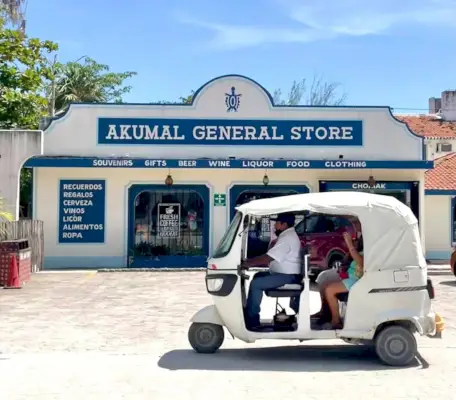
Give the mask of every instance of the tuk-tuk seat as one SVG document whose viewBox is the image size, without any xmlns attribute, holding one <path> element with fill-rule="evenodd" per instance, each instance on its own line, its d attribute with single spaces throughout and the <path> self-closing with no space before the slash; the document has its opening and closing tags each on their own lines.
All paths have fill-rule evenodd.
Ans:
<svg viewBox="0 0 456 400">
<path fill-rule="evenodd" d="M 265 293 L 268 297 L 277 298 L 296 297 L 300 295 L 304 288 L 304 285 L 301 283 L 297 283 L 295 284 L 286 284 L 277 288 L 268 290 L 265 291 Z"/>
<path fill-rule="evenodd" d="M 341 302 L 347 303 L 349 295 L 349 292 L 344 292 L 346 293 L 340 293 L 336 295 L 336 298 Z"/>
</svg>

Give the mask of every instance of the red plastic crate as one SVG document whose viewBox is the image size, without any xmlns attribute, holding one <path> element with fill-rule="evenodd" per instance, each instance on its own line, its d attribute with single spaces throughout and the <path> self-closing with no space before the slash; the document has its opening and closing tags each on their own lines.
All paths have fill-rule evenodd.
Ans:
<svg viewBox="0 0 456 400">
<path fill-rule="evenodd" d="M 31 248 L 29 247 L 29 243 L 27 239 L 21 239 L 19 240 L 13 240 L 0 242 L 0 286 L 6 286 L 8 278 L 11 260 L 11 256 L 16 257 L 16 259 L 19 271 L 18 270 L 19 280 L 21 285 L 30 280 L 31 272 Z"/>
</svg>

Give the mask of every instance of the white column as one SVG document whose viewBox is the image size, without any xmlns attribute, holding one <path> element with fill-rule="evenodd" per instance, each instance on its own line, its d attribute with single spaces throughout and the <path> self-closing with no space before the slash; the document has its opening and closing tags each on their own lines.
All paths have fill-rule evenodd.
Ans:
<svg viewBox="0 0 456 400">
<path fill-rule="evenodd" d="M 423 249 L 425 253 L 425 255 L 427 251 L 425 241 L 425 225 L 426 221 L 425 208 L 425 171 L 421 171 L 423 172 L 420 172 L 419 187 L 419 211 L 420 229 L 420 233 L 422 245 Z"/>
</svg>

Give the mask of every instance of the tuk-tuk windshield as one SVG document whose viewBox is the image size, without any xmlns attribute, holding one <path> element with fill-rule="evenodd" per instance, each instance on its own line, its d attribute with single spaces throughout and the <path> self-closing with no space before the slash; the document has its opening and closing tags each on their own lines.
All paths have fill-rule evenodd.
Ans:
<svg viewBox="0 0 456 400">
<path fill-rule="evenodd" d="M 230 225 L 221 240 L 218 246 L 214 252 L 211 258 L 221 258 L 226 256 L 230 251 L 235 238 L 238 231 L 239 226 L 242 220 L 243 215 L 241 212 L 237 212 Z"/>
</svg>

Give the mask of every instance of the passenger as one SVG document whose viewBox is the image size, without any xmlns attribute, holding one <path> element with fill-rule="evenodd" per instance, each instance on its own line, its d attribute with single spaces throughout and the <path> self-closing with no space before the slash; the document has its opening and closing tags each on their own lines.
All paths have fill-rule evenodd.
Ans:
<svg viewBox="0 0 456 400">
<path fill-rule="evenodd" d="M 268 250 L 266 254 L 250 259 L 244 261 L 243 267 L 246 268 L 269 265 L 269 271 L 263 271 L 256 273 L 250 284 L 246 308 L 247 322 L 250 328 L 255 328 L 260 326 L 260 307 L 264 291 L 277 288 L 286 284 L 298 283 L 301 278 L 301 245 L 300 240 L 294 228 L 295 221 L 295 217 L 293 213 L 284 213 L 277 216 L 275 226 L 275 233 L 278 238 L 274 246 Z"/>
<path fill-rule="evenodd" d="M 344 258 L 341 262 L 339 268 L 334 268 L 328 269 L 320 273 L 316 279 L 320 295 L 321 301 L 321 306 L 320 310 L 316 313 L 312 315 L 312 318 L 319 318 L 319 323 L 328 322 L 331 318 L 328 306 L 325 297 L 324 293 L 326 288 L 331 284 L 336 282 L 340 282 L 344 279 L 348 278 L 347 270 L 350 263 L 351 263 L 352 259 L 349 253 L 347 253 Z"/>
<path fill-rule="evenodd" d="M 326 329 L 342 329 L 342 326 L 339 311 L 339 307 L 337 295 L 343 293 L 348 293 L 355 283 L 362 277 L 364 269 L 363 264 L 363 243 L 361 237 L 358 246 L 359 252 L 355 247 L 350 234 L 346 232 L 343 235 L 348 247 L 350 255 L 353 259 L 348 270 L 348 278 L 344 279 L 340 282 L 334 282 L 327 285 L 324 291 L 324 297 L 328 305 L 331 316 L 331 321 L 323 326 Z"/>
<path fill-rule="evenodd" d="M 349 251 L 344 257 L 340 264 L 340 268 L 332 268 L 324 271 L 319 274 L 316 280 L 319 289 L 321 300 L 321 310 L 311 317 L 320 317 L 320 323 L 327 322 L 329 321 L 331 317 L 327 302 L 324 294 L 326 289 L 330 284 L 334 283 L 341 282 L 345 279 L 349 278 L 347 271 L 353 259 Z M 362 252 L 363 248 L 362 236 L 357 242 L 357 248 L 358 252 Z M 347 247 L 351 246 L 352 242 L 348 242 L 344 235 L 344 239 L 347 245 Z"/>
</svg>

